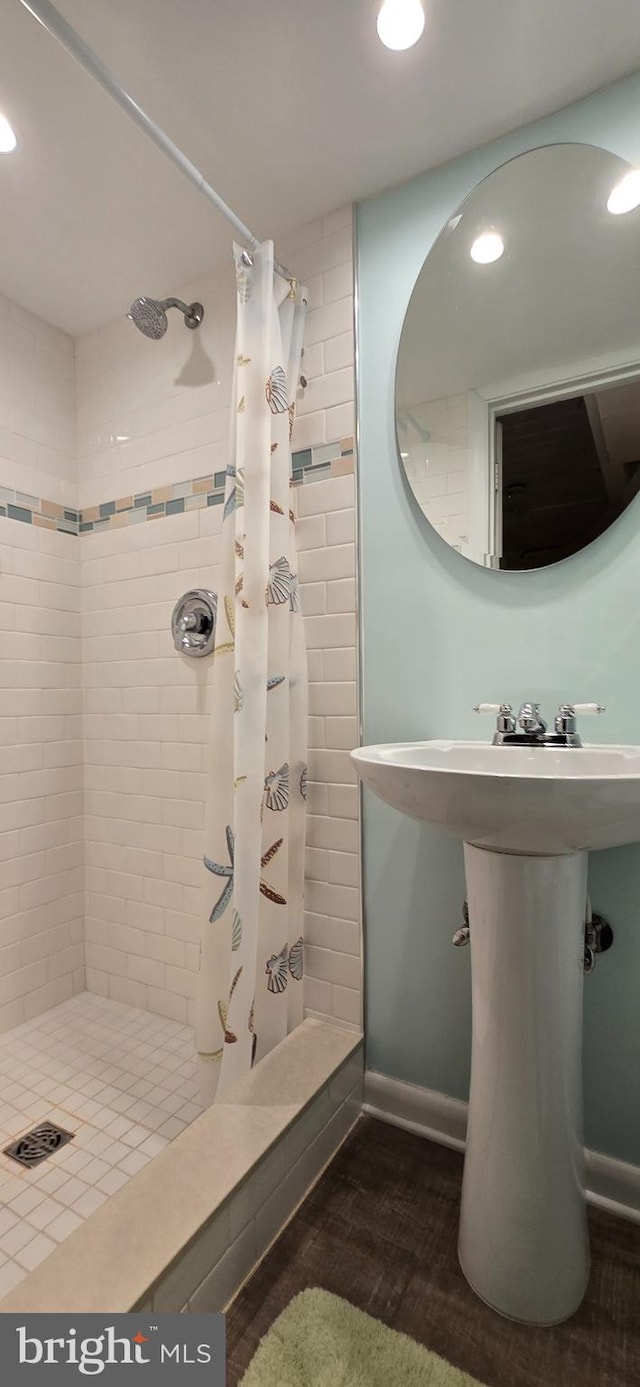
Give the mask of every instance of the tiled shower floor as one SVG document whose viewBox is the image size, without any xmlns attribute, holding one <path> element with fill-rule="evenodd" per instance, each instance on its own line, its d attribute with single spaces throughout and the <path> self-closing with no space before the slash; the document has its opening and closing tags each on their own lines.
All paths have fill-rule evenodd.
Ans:
<svg viewBox="0 0 640 1387">
<path fill-rule="evenodd" d="M 172 1020 L 89 993 L 83 993 L 19 1027 L 0 1035 L 0 1298 L 41 1261 L 93 1211 L 122 1186 L 201 1112 L 192 1029 Z M 31 1170 L 21 1167 L 1 1149 L 46 1118 L 72 1133 L 75 1139 Z"/>
</svg>

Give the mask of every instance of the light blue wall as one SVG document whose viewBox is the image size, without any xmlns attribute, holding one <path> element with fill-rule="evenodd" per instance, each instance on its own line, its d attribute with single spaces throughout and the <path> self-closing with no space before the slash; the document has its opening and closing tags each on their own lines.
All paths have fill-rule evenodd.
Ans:
<svg viewBox="0 0 640 1387">
<path fill-rule="evenodd" d="M 608 715 L 586 729 L 592 740 L 640 742 L 640 499 L 590 549 L 547 571 L 515 575 L 481 570 L 447 548 L 420 514 L 398 465 L 394 434 L 394 375 L 396 354 L 405 311 L 425 255 L 447 218 L 478 181 L 509 158 L 537 145 L 572 140 L 600 145 L 640 165 L 639 75 L 361 205 L 358 214 L 360 467 L 365 742 L 442 737 L 490 737 L 490 722 L 478 723 L 471 710 L 476 701 L 538 699 L 551 711 L 563 700 L 600 700 Z M 366 795 L 364 829 L 367 982 L 368 1068 L 458 1097 L 467 1097 L 470 1041 L 469 955 L 451 947 L 451 935 L 460 922 L 464 883 L 461 847 L 441 834 L 408 820 Z M 589 880 L 594 907 L 612 919 L 616 945 L 585 981 L 585 1096 L 587 1145 L 640 1164 L 640 847 L 592 855 Z M 640 282 L 626 289 L 637 296 L 640 346 Z"/>
</svg>

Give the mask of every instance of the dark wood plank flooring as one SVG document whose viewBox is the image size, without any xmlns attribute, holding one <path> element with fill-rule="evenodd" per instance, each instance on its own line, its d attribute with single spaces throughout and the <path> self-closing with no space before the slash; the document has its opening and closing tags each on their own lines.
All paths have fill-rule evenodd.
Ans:
<svg viewBox="0 0 640 1387">
<path fill-rule="evenodd" d="M 343 1297 L 391 1327 L 407 1333 L 491 1387 L 640 1387 L 640 1226 L 593 1209 L 589 1212 L 593 1265 L 587 1297 L 573 1319 L 552 1329 L 534 1329 L 508 1322 L 483 1305 L 470 1290 L 460 1270 L 456 1253 L 462 1155 L 372 1119 L 363 1118 L 332 1164 L 231 1307 L 227 1319 L 228 1387 L 236 1387 L 262 1336 L 297 1292 L 308 1287 L 322 1287 Z"/>
</svg>

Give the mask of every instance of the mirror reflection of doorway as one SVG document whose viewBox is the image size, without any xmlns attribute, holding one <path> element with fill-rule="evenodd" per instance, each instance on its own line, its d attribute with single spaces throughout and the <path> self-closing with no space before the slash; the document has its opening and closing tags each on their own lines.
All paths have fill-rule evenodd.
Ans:
<svg viewBox="0 0 640 1387">
<path fill-rule="evenodd" d="M 500 512 L 496 533 L 501 536 L 499 567 L 506 570 L 532 569 L 564 559 L 590 543 L 620 515 L 640 487 L 640 379 L 618 385 L 590 390 L 570 398 L 540 403 L 496 415 L 496 494 Z"/>
</svg>

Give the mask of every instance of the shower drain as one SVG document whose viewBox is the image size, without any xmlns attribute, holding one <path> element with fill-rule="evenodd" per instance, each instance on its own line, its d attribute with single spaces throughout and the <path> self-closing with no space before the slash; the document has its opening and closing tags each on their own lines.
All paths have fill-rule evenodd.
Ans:
<svg viewBox="0 0 640 1387">
<path fill-rule="evenodd" d="M 62 1129 L 50 1122 L 44 1122 L 20 1137 L 4 1149 L 4 1153 L 22 1165 L 29 1168 L 35 1167 L 73 1139 L 74 1134 Z"/>
</svg>

